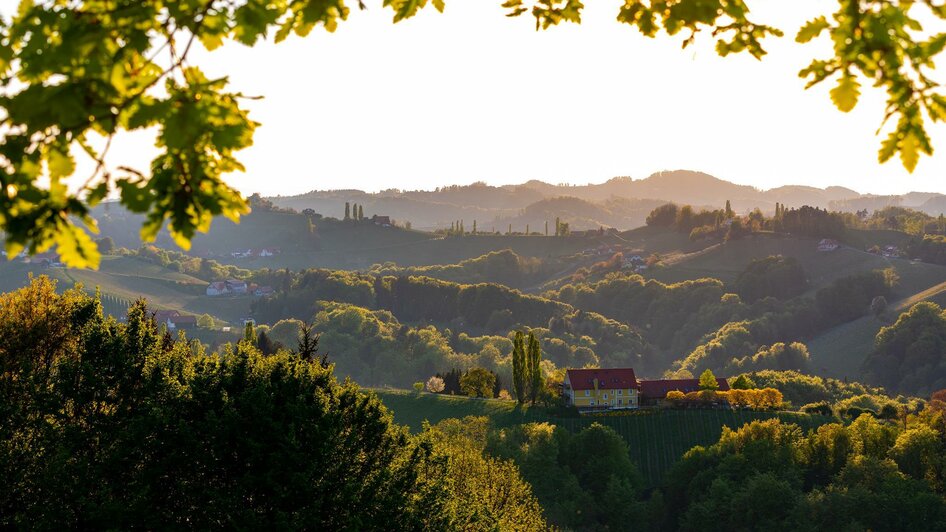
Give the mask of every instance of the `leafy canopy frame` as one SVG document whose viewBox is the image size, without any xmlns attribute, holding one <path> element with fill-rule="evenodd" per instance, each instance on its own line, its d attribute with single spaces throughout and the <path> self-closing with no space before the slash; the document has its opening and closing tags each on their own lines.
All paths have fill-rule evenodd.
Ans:
<svg viewBox="0 0 946 532">
<path fill-rule="evenodd" d="M 165 223 L 177 245 L 187 250 L 196 231 L 207 232 L 215 215 L 235 220 L 250 211 L 247 202 L 222 179 L 229 172 L 244 170 L 234 153 L 251 145 L 256 124 L 239 104 L 248 97 L 227 87 L 227 78 L 209 79 L 187 57 L 195 41 L 212 51 L 229 39 L 251 46 L 273 32 L 276 43 L 293 34 L 303 37 L 319 26 L 330 33 L 350 15 L 345 0 L 22 0 L 14 17 L 0 21 L 0 222 L 9 258 L 25 250 L 37 253 L 56 247 L 66 265 L 96 267 L 101 257 L 88 231 L 98 231 L 89 211 L 117 188 L 123 206 L 146 217 L 140 234 L 146 242 L 154 239 Z M 887 104 L 879 132 L 889 123 L 895 123 L 881 143 L 878 158 L 882 164 L 898 154 L 905 169 L 913 172 L 921 155 L 934 153 L 924 124 L 946 120 L 946 96 L 930 75 L 936 58 L 946 46 L 946 32 L 927 36 L 914 13 L 922 8 L 936 21 L 946 20 L 946 6 L 931 0 L 838 0 L 835 13 L 809 21 L 795 34 L 798 44 L 825 36 L 833 42 L 832 56 L 814 60 L 799 73 L 808 88 L 831 79 L 837 81 L 829 96 L 840 111 L 848 112 L 856 106 L 864 79 L 887 93 Z M 720 56 L 745 52 L 760 60 L 765 55 L 764 38 L 784 36 L 781 30 L 754 20 L 744 0 L 624 0 L 616 20 L 635 27 L 646 36 L 683 34 L 683 48 L 708 31 Z M 147 171 L 119 165 L 113 173 L 105 163 L 111 140 L 117 133 L 156 127 L 158 154 Z M 580 0 L 507 0 L 502 4 L 510 18 L 530 14 L 542 31 L 563 22 L 580 23 L 583 4 Z M 392 9 L 394 23 L 412 17 L 429 5 L 442 12 L 445 0 L 382 0 L 383 7 Z M 82 150 L 95 161 L 95 169 L 77 191 L 69 191 L 65 181 L 76 173 L 75 149 Z M 104 147 L 97 150 L 89 139 L 97 135 L 105 139 Z"/>
</svg>

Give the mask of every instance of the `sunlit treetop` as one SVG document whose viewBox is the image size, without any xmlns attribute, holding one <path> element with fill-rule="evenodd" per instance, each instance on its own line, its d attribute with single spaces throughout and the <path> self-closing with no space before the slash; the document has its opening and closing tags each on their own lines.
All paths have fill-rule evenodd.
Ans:
<svg viewBox="0 0 946 532">
<path fill-rule="evenodd" d="M 39 253 L 54 246 L 68 266 L 97 266 L 100 256 L 88 232 L 97 230 L 88 210 L 116 191 L 125 207 L 146 217 L 140 235 L 150 242 L 165 225 L 178 245 L 187 250 L 196 231 L 208 231 L 213 217 L 221 215 L 233 220 L 248 212 L 247 202 L 223 180 L 226 174 L 244 169 L 234 154 L 250 145 L 257 125 L 240 105 L 247 97 L 228 87 L 227 78 L 209 79 L 188 58 L 196 42 L 211 51 L 229 40 L 251 46 L 262 39 L 284 40 L 292 34 L 303 37 L 318 28 L 331 32 L 348 17 L 351 8 L 342 0 L 22 0 L 16 14 L 7 14 L 0 23 L 0 136 L 0 229 L 5 233 L 6 251 L 12 257 L 24 249 Z M 921 154 L 934 152 L 924 123 L 946 119 L 946 98 L 930 74 L 946 43 L 946 35 L 921 26 L 919 18 L 941 24 L 946 18 L 946 7 L 931 0 L 837 0 L 835 13 L 807 22 L 795 35 L 799 44 L 824 37 L 834 42 L 831 56 L 813 60 L 800 74 L 811 86 L 830 80 L 832 101 L 843 113 L 855 108 L 864 81 L 887 93 L 887 109 L 879 120 L 884 136 L 878 156 L 882 163 L 898 154 L 906 170 L 913 171 Z M 745 52 L 761 60 L 766 38 L 784 36 L 780 29 L 755 19 L 744 0 L 625 0 L 615 17 L 651 38 L 662 32 L 681 37 L 684 48 L 699 38 L 712 38 L 720 56 Z M 583 5 L 579 0 L 509 0 L 502 4 L 510 17 L 532 16 L 541 31 L 564 22 L 580 23 Z M 158 154 L 147 168 L 134 161 L 106 161 L 112 137 L 122 132 L 150 128 L 156 129 Z M 445 0 L 382 0 L 383 7 L 392 10 L 394 23 L 411 17 L 429 6 L 443 12 Z M 96 164 L 89 176 L 76 176 L 76 156 L 89 156 Z M 353 0 L 353 7 L 366 9 L 362 0 Z M 77 191 L 65 186 L 78 180 Z"/>
</svg>

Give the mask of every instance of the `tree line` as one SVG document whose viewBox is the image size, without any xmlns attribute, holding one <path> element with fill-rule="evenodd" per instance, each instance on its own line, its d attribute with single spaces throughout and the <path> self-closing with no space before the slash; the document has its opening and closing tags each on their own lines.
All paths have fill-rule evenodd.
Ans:
<svg viewBox="0 0 946 532">
<path fill-rule="evenodd" d="M 300 344 L 266 357 L 247 340 L 212 354 L 182 334 L 175 340 L 158 329 L 143 301 L 134 303 L 124 324 L 104 315 L 98 300 L 74 289 L 57 295 L 52 282 L 41 276 L 24 289 L 0 297 L 0 485 L 0 524 L 5 528 L 174 528 L 259 527 L 346 529 L 546 529 L 545 520 L 532 491 L 513 464 L 487 456 L 480 448 L 461 445 L 440 431 L 430 430 L 414 436 L 392 422 L 391 415 L 374 395 L 335 378 L 332 367 Z"/>
</svg>

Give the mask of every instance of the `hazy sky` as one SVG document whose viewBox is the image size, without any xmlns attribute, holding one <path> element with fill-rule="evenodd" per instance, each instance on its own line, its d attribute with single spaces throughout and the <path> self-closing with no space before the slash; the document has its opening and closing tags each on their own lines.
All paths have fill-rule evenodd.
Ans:
<svg viewBox="0 0 946 532">
<path fill-rule="evenodd" d="M 229 75 L 233 89 L 265 96 L 263 101 L 248 102 L 253 118 L 263 123 L 253 147 L 239 154 L 248 171 L 230 180 L 245 193 L 292 194 L 318 188 L 411 189 L 482 180 L 495 185 L 533 180 L 577 183 L 600 182 L 621 174 L 641 178 L 661 169 L 703 170 L 724 179 L 768 189 L 782 184 L 843 185 L 865 192 L 946 191 L 946 130 L 932 129 L 937 155 L 923 159 L 912 176 L 895 161 L 880 166 L 875 159 L 881 137 L 874 136 L 883 112 L 883 94 L 869 88 L 852 114 L 836 112 L 824 87 L 805 91 L 797 73 L 812 57 L 825 55 L 829 42 L 799 46 L 792 38 L 804 21 L 835 3 L 822 0 L 757 0 L 750 3 L 756 18 L 785 30 L 786 38 L 767 40 L 770 53 L 761 63 L 747 55 L 718 58 L 708 34 L 696 46 L 681 51 L 679 37 L 644 38 L 633 28 L 614 21 L 620 2 L 613 0 L 588 1 L 582 26 L 566 25 L 536 33 L 533 18 L 507 19 L 496 0 L 448 0 L 445 14 L 429 9 L 413 20 L 391 25 L 391 13 L 375 0 L 367 12 L 355 9 L 334 35 L 317 29 L 306 38 L 293 37 L 277 46 L 267 42 L 251 49 L 232 42 L 211 53 L 198 51 L 195 61 L 212 75 Z M 113 162 L 147 168 L 149 138 L 126 138 L 113 147 Z"/>
</svg>

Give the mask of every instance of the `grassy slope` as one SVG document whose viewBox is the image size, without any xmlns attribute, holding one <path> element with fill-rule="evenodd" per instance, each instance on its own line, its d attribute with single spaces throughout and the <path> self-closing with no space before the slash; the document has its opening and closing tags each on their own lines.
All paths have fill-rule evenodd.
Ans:
<svg viewBox="0 0 946 532">
<path fill-rule="evenodd" d="M 407 425 L 414 431 L 418 431 L 425 420 L 435 424 L 443 419 L 470 416 L 488 416 L 497 427 L 505 427 L 528 422 L 548 422 L 573 431 L 578 431 L 596 422 L 611 427 L 627 441 L 631 457 L 640 468 L 649 484 L 656 485 L 664 473 L 687 451 L 697 445 L 708 445 L 718 440 L 724 427 L 737 428 L 750 421 L 775 417 L 798 424 L 805 428 L 812 428 L 830 421 L 829 418 L 792 413 L 753 412 L 725 410 L 675 410 L 641 411 L 632 415 L 570 418 L 550 417 L 540 408 L 519 408 L 512 402 L 431 395 L 426 393 L 418 396 L 410 392 L 391 390 L 375 391 L 387 407 L 393 411 L 396 422 Z"/>
<path fill-rule="evenodd" d="M 812 339 L 808 344 L 814 367 L 819 374 L 831 377 L 856 379 L 860 377 L 862 365 L 874 346 L 874 340 L 881 327 L 889 324 L 871 315 L 859 319 L 832 329 Z M 946 281 L 890 304 L 887 313 L 887 317 L 894 317 L 919 301 L 930 301 L 946 307 Z"/>
<path fill-rule="evenodd" d="M 835 252 L 818 252 L 816 239 L 784 237 L 769 235 L 756 235 L 688 256 L 672 265 L 652 271 L 652 277 L 665 282 L 673 282 L 702 277 L 714 277 L 731 284 L 751 260 L 777 254 L 794 257 L 799 260 L 808 275 L 811 287 L 809 294 L 834 280 L 860 272 L 893 267 L 901 279 L 891 299 L 889 314 L 896 315 L 918 301 L 927 300 L 946 305 L 946 267 L 901 259 L 886 258 L 861 251 L 861 246 L 890 244 L 901 245 L 908 236 L 903 233 L 892 231 L 852 231 L 849 240 L 859 247 L 845 246 Z M 861 364 L 872 348 L 874 339 L 883 323 L 871 315 L 829 330 L 808 342 L 814 368 L 818 374 L 839 378 L 859 378 Z"/>
<path fill-rule="evenodd" d="M 61 288 L 71 287 L 75 283 L 80 283 L 87 289 L 99 288 L 103 294 L 130 301 L 144 296 L 153 308 L 160 309 L 178 310 L 185 313 L 199 315 L 207 313 L 225 322 L 236 323 L 249 314 L 250 297 L 214 299 L 205 296 L 206 283 L 188 275 L 173 272 L 162 267 L 132 258 L 122 257 L 104 257 L 98 271 L 56 268 L 44 268 L 34 265 L 18 262 L 0 264 L 0 291 L 11 291 L 28 284 L 28 272 L 36 275 L 45 274 L 58 280 Z"/>
</svg>

